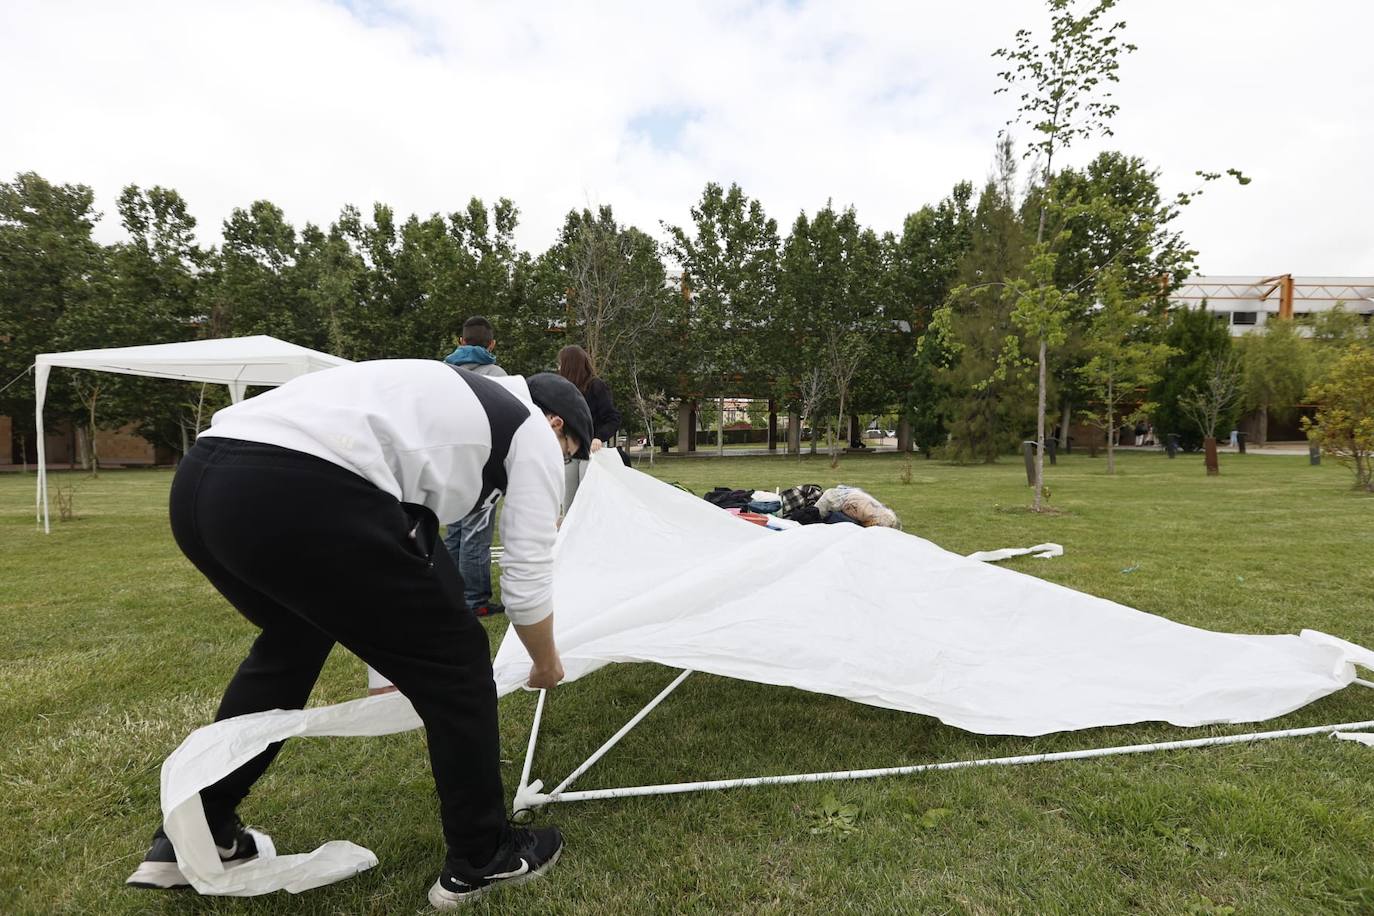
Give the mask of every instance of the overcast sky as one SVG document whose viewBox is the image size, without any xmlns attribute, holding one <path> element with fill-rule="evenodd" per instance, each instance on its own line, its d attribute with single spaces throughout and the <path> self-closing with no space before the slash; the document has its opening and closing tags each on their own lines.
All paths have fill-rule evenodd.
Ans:
<svg viewBox="0 0 1374 916">
<path fill-rule="evenodd" d="M 82 2 L 0 0 L 0 80 L 5 86 L 0 181 L 30 169 L 53 181 L 90 184 L 106 217 L 97 231 L 102 241 L 120 238 L 114 199 L 125 184 L 173 186 L 187 198 L 205 244 L 216 244 L 231 209 L 265 197 L 282 207 L 293 224 L 331 222 L 345 203 L 388 202 L 401 214 L 459 210 L 471 196 L 513 198 L 521 212 L 520 245 L 542 251 L 571 207 L 610 203 L 620 218 L 661 236 L 658 222 L 683 223 L 706 181 L 737 182 L 786 229 L 800 211 L 850 203 L 875 230 L 899 229 L 904 215 L 945 195 L 956 181 L 986 179 L 998 130 L 1014 111 L 997 87 L 992 50 L 1010 43 L 1016 28 L 1043 29 L 1044 5 L 1036 0 L 729 2 L 457 2 L 453 0 L 273 0 Z M 1255 180 L 1247 187 L 1214 185 L 1179 221 L 1206 274 L 1374 275 L 1374 5 L 1364 0 L 1123 0 L 1117 10 L 1139 51 L 1122 64 L 1114 139 L 1069 151 L 1068 164 L 1082 164 L 1104 145 L 1143 157 L 1159 170 L 1166 195 L 1193 187 L 1196 169 L 1240 168 Z"/>
</svg>

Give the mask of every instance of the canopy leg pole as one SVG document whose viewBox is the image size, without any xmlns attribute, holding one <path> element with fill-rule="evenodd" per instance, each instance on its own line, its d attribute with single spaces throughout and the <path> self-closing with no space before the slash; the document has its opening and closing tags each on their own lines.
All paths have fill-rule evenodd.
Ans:
<svg viewBox="0 0 1374 916">
<path fill-rule="evenodd" d="M 589 769 L 678 687 L 692 673 L 694 669 L 684 669 L 674 680 L 649 702 L 619 730 L 555 788 L 550 794 L 556 795 L 564 790 Z"/>
<path fill-rule="evenodd" d="M 1353 681 L 1353 683 L 1369 688 L 1374 689 L 1374 682 L 1365 679 L 1355 678 Z"/>
<path fill-rule="evenodd" d="M 681 793 L 755 786 L 863 779 L 990 766 L 1005 766 L 1225 745 L 1374 728 L 1373 721 L 1367 721 L 1177 741 L 1050 753 L 873 769 L 786 775 L 568 792 L 557 789 L 542 798 L 542 803 L 563 802 Z"/>
<path fill-rule="evenodd" d="M 519 785 L 516 794 L 517 801 L 523 796 L 530 785 L 530 776 L 547 693 L 547 689 L 540 689 L 535 712 L 533 717 L 530 736 Z"/>
</svg>

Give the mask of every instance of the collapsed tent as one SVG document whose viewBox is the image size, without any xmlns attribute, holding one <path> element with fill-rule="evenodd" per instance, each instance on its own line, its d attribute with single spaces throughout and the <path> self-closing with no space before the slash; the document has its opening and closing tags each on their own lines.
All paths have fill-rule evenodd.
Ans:
<svg viewBox="0 0 1374 916">
<path fill-rule="evenodd" d="M 907 772 L 990 761 L 572 793 L 564 789 L 693 670 L 838 696 L 872 705 L 935 716 L 945 723 L 979 733 L 1021 735 L 1149 721 L 1188 725 L 1249 722 L 1280 716 L 1354 682 L 1356 664 L 1374 668 L 1374 652 L 1310 630 L 1299 636 L 1246 636 L 1203 631 L 944 550 L 925 540 L 885 528 L 820 524 L 777 533 L 742 522 L 708 503 L 622 465 L 612 452 L 598 453 L 558 537 L 555 579 L 555 630 L 567 679 L 574 680 L 613 662 L 653 661 L 685 672 L 559 786 L 547 794 L 530 778 L 534 734 L 515 804 L 519 808 L 572 799 Z M 291 736 L 384 734 L 420 725 L 404 698 L 391 694 L 318 709 L 260 713 L 216 723 L 194 732 L 163 764 L 162 799 L 166 826 L 187 877 L 201 893 L 244 894 L 318 886 L 376 864 L 370 850 L 336 840 L 305 856 L 269 857 L 227 869 L 218 862 L 196 793 L 277 740 Z M 501 695 L 522 687 L 531 665 L 519 641 L 508 633 L 494 662 Z M 1113 750 L 1125 752 L 1372 727 L 1367 722 Z M 990 762 L 1030 762 L 1052 755 Z M 1097 749 L 1057 756 L 1095 756 Z"/>
<path fill-rule="evenodd" d="M 1232 635 L 1190 627 L 1017 572 L 962 557 L 918 537 L 879 527 L 813 525 L 777 534 L 741 522 L 683 491 L 610 461 L 596 460 L 584 482 L 592 499 L 579 492 L 559 538 L 554 593 L 556 634 L 565 672 L 573 680 L 612 662 L 641 661 L 843 697 L 858 702 L 937 717 L 947 724 L 978 733 L 1031 736 L 1059 731 L 1151 721 L 1187 726 L 1272 719 L 1348 685 L 1355 676 L 1351 649 L 1308 637 Z M 531 665 L 518 639 L 506 638 L 494 662 L 499 692 L 521 686 Z"/>
<path fill-rule="evenodd" d="M 314 350 L 264 335 L 42 354 L 35 359 L 35 407 L 38 455 L 38 482 L 36 510 L 46 532 L 50 530 L 43 413 L 49 375 L 53 366 L 226 385 L 234 404 L 242 400 L 249 386 L 273 387 L 300 375 L 349 363 L 347 359 Z"/>
</svg>

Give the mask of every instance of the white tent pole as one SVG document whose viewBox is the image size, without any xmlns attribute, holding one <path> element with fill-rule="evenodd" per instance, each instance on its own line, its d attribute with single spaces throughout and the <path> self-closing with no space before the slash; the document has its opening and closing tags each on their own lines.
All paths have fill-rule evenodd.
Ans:
<svg viewBox="0 0 1374 916">
<path fill-rule="evenodd" d="M 46 462 L 45 433 L 43 415 L 47 383 L 51 368 L 40 359 L 36 364 L 34 381 L 35 387 L 35 412 L 37 443 L 37 456 L 38 472 L 36 502 L 36 516 L 41 510 L 41 520 L 45 534 L 50 532 Z"/>
<path fill-rule="evenodd" d="M 529 785 L 530 775 L 545 702 L 548 690 L 540 689 L 536 708 L 532 724 L 530 737 L 517 794 L 518 795 Z"/>
<path fill-rule="evenodd" d="M 1374 728 L 1374 720 L 1367 721 L 1179 741 L 963 761 L 874 769 L 760 777 L 569 792 L 554 792 L 531 799 L 538 804 L 680 793 L 754 786 L 862 779 L 987 766 L 1005 766 L 1224 745 Z"/>
<path fill-rule="evenodd" d="M 549 794 L 556 797 L 588 770 L 680 685 L 694 670 L 685 669 L 666 687 L 599 748 Z"/>
</svg>

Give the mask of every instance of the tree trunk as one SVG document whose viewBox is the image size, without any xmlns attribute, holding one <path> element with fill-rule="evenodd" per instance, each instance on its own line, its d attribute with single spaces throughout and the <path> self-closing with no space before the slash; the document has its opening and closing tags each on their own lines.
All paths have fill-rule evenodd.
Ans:
<svg viewBox="0 0 1374 916">
<path fill-rule="evenodd" d="M 1070 399 L 1065 397 L 1062 403 L 1062 408 L 1059 441 L 1059 448 L 1067 452 L 1068 448 L 1069 430 L 1071 419 L 1072 407 Z"/>
<path fill-rule="evenodd" d="M 678 406 L 678 448 L 680 453 L 685 456 L 691 451 L 691 443 L 695 435 L 693 411 L 693 406 L 690 401 L 684 400 Z"/>
<path fill-rule="evenodd" d="M 904 414 L 899 421 L 898 428 L 897 445 L 899 453 L 907 453 L 912 451 L 912 444 L 911 421 L 909 415 Z"/>
<path fill-rule="evenodd" d="M 87 471 L 91 470 L 90 453 L 86 428 L 77 423 L 73 423 L 74 433 L 74 459 L 81 469 Z"/>
<path fill-rule="evenodd" d="M 1044 435 L 1046 396 L 1047 354 L 1047 344 L 1042 336 L 1039 346 L 1039 374 L 1037 404 L 1037 448 L 1035 458 L 1035 482 L 1032 511 L 1040 512 L 1042 508 L 1044 449 L 1045 435 Z"/>
<path fill-rule="evenodd" d="M 1109 378 L 1108 382 L 1107 403 L 1107 475 L 1114 475 L 1115 471 L 1113 439 L 1114 427 L 1114 410 L 1112 406 L 1114 402 L 1113 381 Z"/>
<path fill-rule="evenodd" d="M 1204 439 L 1205 459 L 1206 472 L 1208 476 L 1215 476 L 1219 474 L 1219 466 L 1217 448 L 1217 441 L 1215 437 L 1208 437 Z"/>
<path fill-rule="evenodd" d="M 718 449 L 718 456 L 724 457 L 724 441 L 723 437 L 725 421 L 725 397 L 722 393 L 719 400 L 718 431 L 717 441 Z"/>
<path fill-rule="evenodd" d="M 1260 406 L 1259 415 L 1259 419 L 1257 440 L 1256 444 L 1261 446 L 1267 444 L 1268 412 L 1269 406 L 1267 400 Z"/>
</svg>

